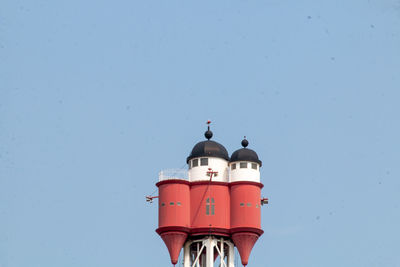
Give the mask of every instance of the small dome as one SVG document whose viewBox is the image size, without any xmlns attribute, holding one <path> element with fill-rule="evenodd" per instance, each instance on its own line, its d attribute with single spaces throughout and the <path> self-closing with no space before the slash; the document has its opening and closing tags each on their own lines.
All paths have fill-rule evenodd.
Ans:
<svg viewBox="0 0 400 267">
<path fill-rule="evenodd" d="M 242 144 L 243 148 L 237 150 L 231 155 L 230 162 L 243 161 L 255 162 L 261 165 L 262 167 L 262 161 L 260 161 L 256 152 L 250 149 L 246 148 L 248 146 L 248 142 L 245 138 L 242 142 Z"/>
<path fill-rule="evenodd" d="M 187 159 L 187 164 L 191 159 L 195 158 L 200 157 L 215 157 L 224 159 L 228 161 L 229 161 L 229 156 L 227 151 L 224 146 L 214 141 L 208 140 L 206 141 L 202 141 L 196 144 L 192 150 L 191 154 L 190 155 Z"/>
</svg>

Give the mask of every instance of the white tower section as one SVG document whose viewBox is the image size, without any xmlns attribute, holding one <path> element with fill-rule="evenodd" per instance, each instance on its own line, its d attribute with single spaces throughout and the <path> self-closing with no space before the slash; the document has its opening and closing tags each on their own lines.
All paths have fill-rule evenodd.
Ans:
<svg viewBox="0 0 400 267">
<path fill-rule="evenodd" d="M 229 165 L 230 171 L 229 178 L 229 182 L 249 181 L 254 182 L 260 183 L 260 169 L 262 162 L 260 161 L 256 152 L 252 150 L 247 148 L 248 144 L 249 144 L 245 137 L 241 144 L 242 144 L 243 148 L 236 150 L 231 156 Z"/>
<path fill-rule="evenodd" d="M 229 165 L 230 169 L 229 182 L 245 181 L 260 182 L 260 164 L 254 162 L 244 161 L 238 161 L 234 162 L 231 162 Z"/>
<path fill-rule="evenodd" d="M 189 165 L 188 176 L 190 182 L 201 181 L 206 181 L 210 180 L 210 176 L 206 174 L 209 172 L 209 168 L 218 173 L 212 177 L 212 181 L 225 182 L 229 182 L 228 167 L 228 161 L 224 159 L 215 157 L 197 157 L 189 160 L 188 165 Z"/>
<path fill-rule="evenodd" d="M 187 159 L 188 169 L 188 174 L 189 182 L 204 181 L 209 181 L 210 177 L 208 174 L 210 169 L 217 173 L 212 176 L 212 181 L 229 183 L 229 170 L 228 166 L 230 158 L 227 151 L 225 147 L 217 142 L 210 140 L 212 138 L 213 134 L 210 129 L 210 121 L 207 121 L 208 129 L 204 135 L 207 140 L 199 142 L 193 147 L 191 153 Z"/>
</svg>

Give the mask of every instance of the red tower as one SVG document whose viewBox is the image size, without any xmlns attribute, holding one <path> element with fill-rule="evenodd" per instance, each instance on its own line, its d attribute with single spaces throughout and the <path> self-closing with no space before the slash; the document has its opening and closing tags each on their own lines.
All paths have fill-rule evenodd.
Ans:
<svg viewBox="0 0 400 267">
<path fill-rule="evenodd" d="M 175 179 L 164 180 L 157 183 L 159 190 L 159 227 L 156 231 L 161 237 L 165 243 L 170 253 L 171 261 L 174 266 L 178 261 L 179 253 L 190 231 L 190 190 L 188 181 Z"/>
<path fill-rule="evenodd" d="M 231 171 L 230 175 L 231 211 L 231 231 L 232 239 L 240 254 L 242 263 L 245 267 L 247 265 L 249 256 L 253 247 L 259 236 L 263 234 L 261 227 L 261 189 L 263 186 L 260 182 L 260 174 L 259 169 L 262 164 L 257 155 L 253 150 L 247 148 L 248 142 L 245 138 L 242 142 L 243 147 L 233 153 L 230 159 L 230 167 Z"/>
<path fill-rule="evenodd" d="M 242 148 L 234 152 L 230 158 L 225 147 L 218 143 L 210 140 L 213 134 L 208 126 L 205 136 L 208 140 L 197 143 L 187 159 L 188 171 L 161 172 L 157 185 L 159 192 L 159 226 L 156 231 L 166 244 L 173 266 L 177 263 L 181 249 L 184 248 L 184 267 L 213 267 L 215 263 L 228 267 L 234 267 L 234 246 L 236 246 L 241 257 L 242 264 L 246 266 L 252 249 L 256 241 L 263 232 L 261 228 L 261 190 L 263 186 L 260 182 L 260 168 L 262 164 L 257 155 L 253 150 L 247 148 L 248 142 L 245 138 L 242 142 Z"/>
</svg>

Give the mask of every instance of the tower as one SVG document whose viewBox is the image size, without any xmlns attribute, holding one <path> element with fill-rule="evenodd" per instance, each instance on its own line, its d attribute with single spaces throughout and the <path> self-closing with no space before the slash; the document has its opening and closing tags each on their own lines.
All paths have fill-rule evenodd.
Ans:
<svg viewBox="0 0 400 267">
<path fill-rule="evenodd" d="M 212 267 L 217 266 L 234 267 L 234 247 L 236 246 L 240 255 L 243 266 L 247 265 L 250 253 L 256 241 L 263 232 L 261 228 L 261 205 L 267 202 L 261 198 L 261 190 L 263 186 L 260 182 L 260 168 L 262 164 L 255 151 L 247 148 L 249 143 L 245 138 L 242 142 L 242 148 L 235 151 L 230 157 L 224 146 L 212 140 L 213 135 L 208 124 L 208 128 L 205 134 L 206 140 L 197 143 L 186 160 L 188 171 L 177 170 L 160 172 L 159 181 L 156 185 L 159 192 L 158 200 L 159 210 L 159 226 L 156 231 L 160 235 L 167 247 L 173 265 L 177 264 L 180 252 L 183 247 L 183 267 Z M 150 201 L 155 197 L 147 197 Z"/>
<path fill-rule="evenodd" d="M 247 265 L 249 256 L 253 247 L 259 236 L 263 234 L 261 227 L 261 206 L 262 202 L 261 195 L 261 190 L 263 186 L 260 182 L 260 167 L 263 165 L 255 151 L 247 148 L 248 142 L 245 138 L 242 142 L 243 148 L 235 151 L 230 158 L 230 179 L 231 223 L 231 227 L 230 231 L 232 239 L 240 254 L 242 263 L 245 267 Z"/>
</svg>

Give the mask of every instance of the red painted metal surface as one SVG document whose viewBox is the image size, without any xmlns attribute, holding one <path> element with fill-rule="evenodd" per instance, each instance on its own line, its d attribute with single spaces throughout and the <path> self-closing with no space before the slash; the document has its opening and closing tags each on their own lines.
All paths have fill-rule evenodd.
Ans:
<svg viewBox="0 0 400 267">
<path fill-rule="evenodd" d="M 180 252 L 181 249 L 185 242 L 187 238 L 188 234 L 183 232 L 176 232 L 172 231 L 170 232 L 166 232 L 161 234 L 161 237 L 166 245 L 168 249 L 170 256 L 171 262 L 173 265 L 177 264 Z"/>
<path fill-rule="evenodd" d="M 232 184 L 230 188 L 230 195 L 231 211 L 230 224 L 231 228 L 242 227 L 246 227 L 261 228 L 261 188 L 262 184 L 248 183 L 250 184 L 243 183 L 238 184 Z"/>
<path fill-rule="evenodd" d="M 181 249 L 188 235 L 190 224 L 190 188 L 188 182 L 183 182 L 180 180 L 168 180 L 157 183 L 159 190 L 159 228 L 156 230 L 163 240 L 169 252 L 172 264 L 174 265 L 177 263 Z"/>
<path fill-rule="evenodd" d="M 229 230 L 230 228 L 230 212 L 229 187 L 224 184 L 210 182 L 206 184 L 193 184 L 190 189 L 191 205 L 191 214 L 190 219 L 192 231 L 196 232 L 196 229 L 206 229 L 206 235 L 209 231 L 218 232 L 218 228 Z M 198 234 L 204 233 L 204 231 L 200 231 Z"/>
<path fill-rule="evenodd" d="M 156 231 L 164 241 L 169 251 L 172 263 L 176 264 L 181 249 L 187 238 L 191 236 L 208 235 L 214 235 L 231 237 L 240 254 L 243 265 L 247 265 L 249 256 L 253 247 L 259 236 L 263 234 L 261 227 L 261 188 L 264 186 L 260 183 L 242 181 L 233 183 L 215 182 L 211 181 L 204 181 L 190 182 L 182 180 L 167 180 L 157 183 L 159 190 L 159 227 Z"/>
<path fill-rule="evenodd" d="M 260 235 L 258 235 L 254 233 L 246 232 L 244 233 L 236 233 L 232 234 L 232 239 L 239 252 L 241 259 L 243 265 L 246 266 L 248 263 L 248 261 L 251 251 L 259 236 Z"/>
<path fill-rule="evenodd" d="M 242 182 L 238 183 L 232 183 L 230 187 L 231 215 L 231 227 L 232 239 L 239 252 L 243 266 L 246 266 L 252 249 L 259 236 L 263 233 L 261 226 L 261 188 L 264 186 L 260 183 L 248 182 Z"/>
<path fill-rule="evenodd" d="M 190 227 L 190 189 L 189 184 L 181 183 L 177 181 L 173 180 L 168 180 L 168 183 L 162 183 L 158 184 L 159 190 L 159 228 L 171 226 Z"/>
</svg>

